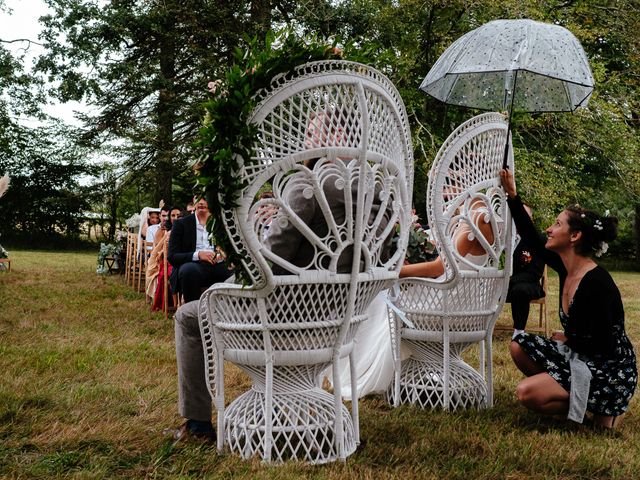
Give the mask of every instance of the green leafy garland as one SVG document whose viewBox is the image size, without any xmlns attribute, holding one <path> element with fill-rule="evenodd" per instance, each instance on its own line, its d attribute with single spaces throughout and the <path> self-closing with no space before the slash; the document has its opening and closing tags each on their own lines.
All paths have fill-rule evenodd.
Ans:
<svg viewBox="0 0 640 480">
<path fill-rule="evenodd" d="M 248 284 L 250 280 L 240 261 L 248 257 L 247 252 L 236 253 L 224 227 L 223 211 L 236 207 L 239 193 L 245 186 L 237 174 L 239 167 L 238 159 L 250 160 L 251 152 L 257 133 L 257 127 L 247 122 L 256 105 L 255 94 L 269 86 L 276 75 L 293 72 L 296 67 L 308 62 L 349 57 L 350 60 L 367 63 L 375 47 L 356 48 L 353 43 L 346 44 L 341 50 L 337 46 L 337 40 L 331 41 L 300 37 L 290 30 L 283 30 L 278 33 L 268 32 L 263 46 L 259 44 L 257 38 L 247 39 L 248 48 L 244 51 L 237 47 L 234 53 L 234 64 L 228 70 L 224 78 L 208 84 L 212 96 L 204 105 L 206 116 L 196 146 L 200 153 L 194 166 L 197 178 L 197 186 L 208 202 L 211 213 L 208 228 L 215 242 L 227 255 L 227 264 L 233 264 L 236 269 L 236 280 Z"/>
</svg>

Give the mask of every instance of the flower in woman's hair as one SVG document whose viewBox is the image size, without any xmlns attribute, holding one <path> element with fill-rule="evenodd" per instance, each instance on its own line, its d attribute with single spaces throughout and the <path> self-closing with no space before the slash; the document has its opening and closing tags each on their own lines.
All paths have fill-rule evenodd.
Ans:
<svg viewBox="0 0 640 480">
<path fill-rule="evenodd" d="M 597 251 L 596 249 L 595 255 L 596 257 L 600 257 L 608 251 L 608 249 L 609 245 L 606 242 L 602 241 L 601 241 L 599 245 L 599 247 Z"/>
<path fill-rule="evenodd" d="M 600 220 L 601 219 L 596 219 L 594 223 L 593 228 L 598 230 L 601 231 L 603 230 L 603 226 Z"/>
<path fill-rule="evenodd" d="M 610 215 L 610 211 L 608 208 L 606 211 L 605 209 L 604 216 L 605 217 L 609 217 Z"/>
<path fill-rule="evenodd" d="M 531 253 L 525 250 L 523 250 L 521 256 L 521 260 L 524 265 L 528 264 L 532 261 L 532 257 Z"/>
</svg>

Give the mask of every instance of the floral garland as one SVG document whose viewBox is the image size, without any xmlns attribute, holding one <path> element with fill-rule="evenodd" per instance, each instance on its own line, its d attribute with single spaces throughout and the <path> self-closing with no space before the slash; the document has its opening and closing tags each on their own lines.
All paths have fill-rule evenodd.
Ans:
<svg viewBox="0 0 640 480">
<path fill-rule="evenodd" d="M 249 277 L 242 267 L 242 260 L 248 257 L 248 252 L 236 253 L 224 225 L 224 211 L 236 207 L 239 192 L 245 186 L 238 176 L 240 158 L 249 162 L 258 127 L 247 122 L 256 105 L 255 95 L 269 86 L 276 75 L 291 73 L 298 66 L 308 62 L 348 57 L 354 61 L 364 61 L 370 57 L 372 50 L 356 49 L 352 42 L 341 49 L 337 47 L 337 41 L 328 41 L 315 38 L 302 38 L 289 29 L 277 33 L 267 32 L 263 47 L 256 38 L 248 39 L 248 48 L 244 51 L 238 48 L 234 51 L 234 63 L 227 71 L 224 78 L 209 82 L 211 97 L 204 105 L 206 114 L 196 147 L 200 153 L 193 166 L 197 179 L 197 187 L 207 200 L 211 214 L 207 227 L 215 243 L 226 255 L 227 264 L 236 266 L 236 279 L 244 284 L 249 283 Z"/>
</svg>

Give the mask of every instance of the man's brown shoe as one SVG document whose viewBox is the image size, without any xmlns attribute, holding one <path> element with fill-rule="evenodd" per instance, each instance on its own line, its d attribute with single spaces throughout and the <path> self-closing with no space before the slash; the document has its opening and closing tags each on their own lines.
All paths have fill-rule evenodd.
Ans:
<svg viewBox="0 0 640 480">
<path fill-rule="evenodd" d="M 166 434 L 171 434 L 174 440 L 174 444 L 180 442 L 186 441 L 193 439 L 203 442 L 210 443 L 214 443 L 216 440 L 216 434 L 215 429 L 207 430 L 194 430 L 189 428 L 188 422 L 185 422 L 178 428 L 174 430 L 167 429 Z"/>
</svg>

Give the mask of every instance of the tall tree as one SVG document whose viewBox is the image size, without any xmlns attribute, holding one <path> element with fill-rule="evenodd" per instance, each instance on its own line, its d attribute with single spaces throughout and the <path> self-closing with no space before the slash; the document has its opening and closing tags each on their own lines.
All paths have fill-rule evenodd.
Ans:
<svg viewBox="0 0 640 480">
<path fill-rule="evenodd" d="M 85 141 L 100 144 L 112 140 L 124 141 L 127 149 L 127 166 L 132 177 L 152 168 L 155 173 L 154 201 L 172 202 L 172 180 L 192 159 L 192 144 L 200 126 L 202 111 L 200 105 L 205 98 L 207 83 L 217 78 L 230 59 L 233 49 L 240 44 L 243 34 L 262 32 L 271 24 L 273 4 L 271 0 L 227 2 L 216 0 L 154 0 L 143 2 L 132 0 L 93 1 L 45 0 L 54 13 L 43 18 L 46 32 L 41 36 L 48 52 L 38 61 L 38 69 L 59 82 L 53 94 L 63 101 L 84 99 L 100 113 L 85 117 Z"/>
<path fill-rule="evenodd" d="M 88 204 L 86 192 L 79 183 L 81 179 L 94 173 L 93 168 L 86 163 L 84 153 L 75 146 L 66 127 L 50 127 L 43 125 L 36 129 L 20 128 L 11 132 L 10 144 L 9 148 L 0 152 L 0 171 L 8 172 L 11 176 L 11 186 L 0 203 L 1 228 L 3 237 L 15 240 L 35 239 L 40 244 L 48 237 L 67 235 L 71 236 L 78 235 Z"/>
</svg>

